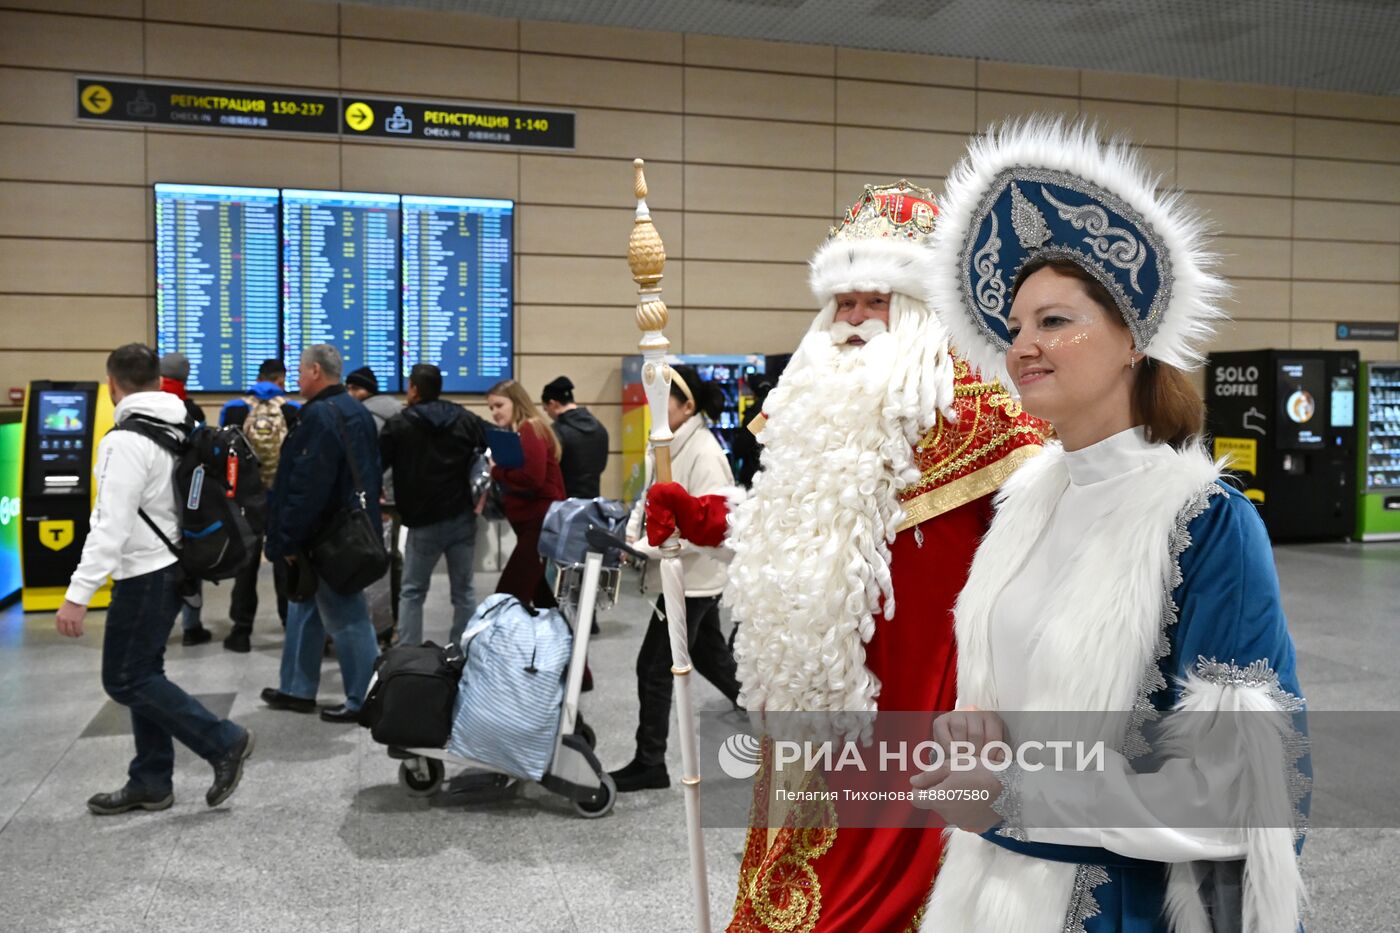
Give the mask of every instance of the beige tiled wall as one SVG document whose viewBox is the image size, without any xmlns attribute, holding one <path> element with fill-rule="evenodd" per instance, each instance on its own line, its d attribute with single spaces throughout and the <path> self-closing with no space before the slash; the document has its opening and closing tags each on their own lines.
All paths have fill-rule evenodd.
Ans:
<svg viewBox="0 0 1400 933">
<path fill-rule="evenodd" d="M 303 0 L 0 0 L 0 391 L 36 377 L 93 377 L 112 344 L 153 337 L 151 184 L 158 181 L 261 184 L 507 197 L 518 199 L 518 374 L 532 392 L 562 372 L 620 440 L 619 357 L 635 349 L 634 289 L 623 258 L 630 225 L 630 158 L 647 157 L 653 209 L 671 257 L 664 285 L 673 313 L 670 337 L 680 353 L 782 352 L 792 348 L 811 318 L 805 261 L 839 211 L 865 183 L 904 176 L 937 189 L 971 133 L 1002 117 L 1039 110 L 1087 117 L 1142 144 L 1164 183 L 1181 185 L 1211 218 L 1238 294 L 1216 347 L 1332 347 L 1336 320 L 1400 321 L 1400 99 L 957 59 L 506 19 Z M 288 136 L 260 138 L 159 129 L 93 127 L 73 118 L 75 74 L 259 83 L 576 109 L 577 149 L 568 153 L 501 151 Z M 1367 358 L 1400 358 L 1395 343 L 1354 343 Z M 606 489 L 617 491 L 616 457 Z"/>
</svg>

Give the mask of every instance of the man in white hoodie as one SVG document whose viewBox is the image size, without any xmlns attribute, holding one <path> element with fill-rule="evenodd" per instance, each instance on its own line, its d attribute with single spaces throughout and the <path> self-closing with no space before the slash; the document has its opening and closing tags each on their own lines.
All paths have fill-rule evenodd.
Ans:
<svg viewBox="0 0 1400 933">
<path fill-rule="evenodd" d="M 181 572 L 175 554 L 156 536 L 155 527 L 170 540 L 178 540 L 180 531 L 173 479 L 174 457 L 151 439 L 133 431 L 113 430 L 100 441 L 97 457 L 97 495 L 82 556 L 57 615 L 57 630 L 66 637 L 82 637 L 88 602 L 109 575 L 115 580 L 103 638 L 102 682 L 110 698 L 130 709 L 136 753 L 128 769 L 128 782 L 117 791 L 93 795 L 87 806 L 95 815 L 110 815 L 133 810 L 162 810 L 172 806 L 173 739 L 177 739 L 214 766 L 214 781 L 205 797 L 209 807 L 218 806 L 235 791 L 254 743 L 252 731 L 217 717 L 165 676 L 163 665 L 165 646 L 182 601 L 177 590 Z M 180 398 L 160 390 L 159 358 L 150 347 L 130 343 L 113 351 L 105 364 L 118 427 L 130 417 L 161 423 L 177 437 L 186 412 Z"/>
</svg>

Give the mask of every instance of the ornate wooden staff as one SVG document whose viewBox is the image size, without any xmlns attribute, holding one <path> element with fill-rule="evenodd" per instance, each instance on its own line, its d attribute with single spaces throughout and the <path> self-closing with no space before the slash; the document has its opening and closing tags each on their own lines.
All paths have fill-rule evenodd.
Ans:
<svg viewBox="0 0 1400 933">
<path fill-rule="evenodd" d="M 665 261 L 664 246 L 649 214 L 643 159 L 634 159 L 636 215 L 629 243 L 628 262 L 639 291 L 635 322 L 643 334 L 639 345 L 643 358 L 642 378 L 651 414 L 650 446 L 654 461 L 653 483 L 672 482 L 668 400 L 673 375 L 665 358 L 670 345 L 663 332 L 668 322 L 668 311 L 661 297 L 660 282 Z M 696 724 L 693 711 L 683 569 L 679 536 L 674 535 L 661 546 L 661 578 L 672 657 L 683 767 L 683 785 L 697 923 L 700 933 L 710 932 L 707 872 L 700 818 L 700 783 Z"/>
</svg>

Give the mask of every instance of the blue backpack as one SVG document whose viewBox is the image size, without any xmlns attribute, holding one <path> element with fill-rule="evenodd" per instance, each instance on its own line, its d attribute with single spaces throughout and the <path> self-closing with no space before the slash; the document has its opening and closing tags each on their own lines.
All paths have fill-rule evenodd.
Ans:
<svg viewBox="0 0 1400 933">
<path fill-rule="evenodd" d="M 550 766 L 558 734 L 565 680 L 572 650 L 572 631 L 558 610 L 529 610 L 509 594 L 493 594 L 479 606 L 460 642 L 466 658 L 455 703 L 453 728 L 448 750 L 519 778 L 539 781 Z"/>
</svg>

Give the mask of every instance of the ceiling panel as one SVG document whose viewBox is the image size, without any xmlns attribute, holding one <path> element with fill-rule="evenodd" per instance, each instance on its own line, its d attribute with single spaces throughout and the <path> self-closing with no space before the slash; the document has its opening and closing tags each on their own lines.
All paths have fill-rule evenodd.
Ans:
<svg viewBox="0 0 1400 933">
<path fill-rule="evenodd" d="M 774 40 L 1187 78 L 1400 96 L 1400 0 L 577 0 L 354 0 L 381 6 L 402 6 L 517 18 Z"/>
</svg>

